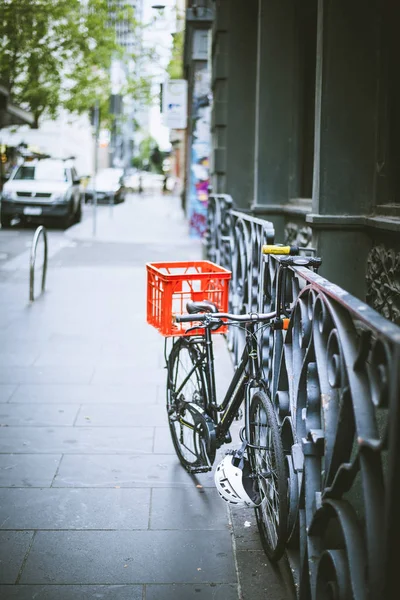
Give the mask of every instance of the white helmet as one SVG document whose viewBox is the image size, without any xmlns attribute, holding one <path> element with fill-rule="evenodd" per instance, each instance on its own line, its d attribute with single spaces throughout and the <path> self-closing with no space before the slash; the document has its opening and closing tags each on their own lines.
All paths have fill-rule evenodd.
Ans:
<svg viewBox="0 0 400 600">
<path fill-rule="evenodd" d="M 249 462 L 243 455 L 243 453 L 239 450 L 225 456 L 223 460 L 218 465 L 215 472 L 214 479 L 219 494 L 222 499 L 231 504 L 253 508 L 258 507 L 261 503 L 261 498 L 259 493 L 256 488 L 256 480 L 250 477 L 251 473 Z"/>
</svg>

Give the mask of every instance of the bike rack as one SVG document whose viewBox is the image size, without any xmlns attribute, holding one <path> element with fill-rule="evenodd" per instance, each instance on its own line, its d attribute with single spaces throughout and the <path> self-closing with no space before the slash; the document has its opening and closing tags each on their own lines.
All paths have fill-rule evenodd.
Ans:
<svg viewBox="0 0 400 600">
<path fill-rule="evenodd" d="M 46 274 L 47 270 L 48 248 L 48 244 L 47 231 L 44 226 L 40 226 L 36 229 L 32 243 L 30 259 L 30 285 L 29 298 L 30 302 L 34 302 L 34 273 L 36 257 L 36 253 L 39 240 L 41 235 L 43 236 L 44 244 L 44 257 L 42 278 L 42 282 L 41 291 L 43 292 L 45 289 Z"/>
</svg>

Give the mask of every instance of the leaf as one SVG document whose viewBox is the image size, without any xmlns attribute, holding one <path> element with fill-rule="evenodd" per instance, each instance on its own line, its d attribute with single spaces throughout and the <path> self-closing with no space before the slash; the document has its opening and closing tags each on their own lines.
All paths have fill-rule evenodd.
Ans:
<svg viewBox="0 0 400 600">
<path fill-rule="evenodd" d="M 113 56 L 126 56 L 126 51 L 117 44 L 115 26 L 122 18 L 134 34 L 142 29 L 137 21 L 132 7 L 118 0 L 13 0 L 0 0 L 0 83 L 8 89 L 13 100 L 35 116 L 35 128 L 43 115 L 55 118 L 61 106 L 74 113 L 87 112 L 97 99 L 100 103 L 103 121 L 109 119 L 110 67 Z M 131 76 L 129 86 L 133 90 L 150 95 L 144 79 L 137 74 Z"/>
</svg>

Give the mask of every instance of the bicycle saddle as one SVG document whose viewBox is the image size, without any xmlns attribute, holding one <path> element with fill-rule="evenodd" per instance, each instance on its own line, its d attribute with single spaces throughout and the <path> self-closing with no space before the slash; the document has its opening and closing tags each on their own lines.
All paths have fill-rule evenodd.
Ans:
<svg viewBox="0 0 400 600">
<path fill-rule="evenodd" d="M 218 310 L 217 306 L 213 303 L 207 300 L 203 300 L 205 301 L 189 302 L 186 305 L 187 313 L 192 314 L 210 312 L 216 313 Z"/>
</svg>

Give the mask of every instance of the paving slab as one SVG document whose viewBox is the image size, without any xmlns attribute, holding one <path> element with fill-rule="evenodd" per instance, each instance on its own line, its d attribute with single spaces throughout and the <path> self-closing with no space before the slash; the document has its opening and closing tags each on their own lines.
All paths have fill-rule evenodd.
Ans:
<svg viewBox="0 0 400 600">
<path fill-rule="evenodd" d="M 273 598 L 277 600 L 296 600 L 296 596 L 285 586 L 285 582 L 278 568 L 269 563 L 263 552 L 247 552 L 239 551 L 237 554 L 237 561 L 240 569 L 241 589 L 241 598 L 244 600 L 253 600 L 254 597 L 267 598 Z"/>
<path fill-rule="evenodd" d="M 0 364 L 3 366 L 32 366 L 35 362 L 38 356 L 38 351 L 31 351 L 28 349 L 20 349 L 15 352 L 0 352 Z"/>
<path fill-rule="evenodd" d="M 0 402 L 7 402 L 9 401 L 16 390 L 18 386 L 15 384 L 0 384 Z"/>
<path fill-rule="evenodd" d="M 143 586 L 138 585 L 63 585 L 40 585 L 0 585 L 0 597 L 6 600 L 86 600 L 90 599 L 103 600 L 143 600 Z"/>
<path fill-rule="evenodd" d="M 154 402 L 159 403 L 162 396 L 162 403 L 165 398 L 165 382 L 160 383 L 154 382 L 147 384 L 145 393 L 134 393 L 131 385 L 117 383 L 100 385 L 88 384 L 79 385 L 71 384 L 22 384 L 18 386 L 8 386 L 7 395 L 9 403 L 40 403 L 47 404 L 51 403 L 94 404 L 114 403 L 141 404 L 144 396 Z"/>
<path fill-rule="evenodd" d="M 140 427 L 145 426 L 149 427 L 164 426 L 167 424 L 167 417 L 165 407 L 159 404 L 155 404 L 151 397 L 147 399 L 147 394 L 142 392 L 138 393 L 131 389 L 131 395 L 136 398 L 137 402 L 128 404 L 114 402 L 111 404 L 87 404 L 82 405 L 76 418 L 75 426 L 78 427 L 91 425 L 93 427 Z M 1 407 L 0 409 L 0 418 L 1 416 Z"/>
<path fill-rule="evenodd" d="M 36 427 L 61 426 L 72 426 L 77 418 L 80 407 L 80 405 L 63 405 L 59 404 L 49 405 L 20 404 L 8 402 L 9 403 L 0 403 L 0 427 L 17 427 L 32 426 Z"/>
<path fill-rule="evenodd" d="M 117 368 L 128 368 L 133 374 L 133 378 L 138 377 L 142 369 L 148 367 L 149 362 L 153 362 L 156 368 L 162 367 L 163 357 L 159 347 L 158 352 L 153 354 L 153 359 L 149 361 L 149 355 L 144 349 L 132 348 L 123 352 L 117 353 L 112 351 L 106 352 L 105 349 L 99 349 L 95 352 L 88 352 L 82 353 L 80 348 L 76 349 L 72 354 L 71 349 L 61 350 L 50 350 L 37 354 L 33 362 L 35 366 L 50 366 L 63 364 L 65 366 L 78 366 L 83 365 L 94 369 L 95 365 L 100 370 L 109 369 L 113 369 L 113 377 Z M 118 379 L 113 380 L 118 382 Z"/>
<path fill-rule="evenodd" d="M 230 530 L 227 513 L 227 506 L 219 497 L 215 487 L 206 487 L 196 483 L 196 487 L 178 489 L 174 488 L 166 489 L 153 489 L 150 520 L 150 529 L 161 530 L 197 530 L 201 531 L 208 530 Z M 168 518 L 166 518 L 166 510 L 168 510 Z"/>
<path fill-rule="evenodd" d="M 75 383 L 90 383 L 94 374 L 94 369 L 90 367 L 81 367 L 77 366 L 71 367 L 58 366 L 38 367 L 33 366 L 25 367 L 19 367 L 14 366 L 10 367 L 0 367 L 0 383 L 14 384 L 29 383 L 58 383 L 62 384 Z"/>
<path fill-rule="evenodd" d="M 230 516 L 235 544 L 237 565 L 241 589 L 241 600 L 252 600 L 256 597 L 273 598 L 277 600 L 296 600 L 296 595 L 292 583 L 292 578 L 288 562 L 285 557 L 274 564 L 269 561 L 264 553 L 259 535 L 255 514 L 251 509 L 238 507 L 230 507 Z"/>
<path fill-rule="evenodd" d="M 175 454 L 175 452 L 171 437 L 170 431 L 168 425 L 163 427 L 155 427 L 154 449 L 155 454 Z"/>
<path fill-rule="evenodd" d="M 151 489 L 66 489 L 43 488 L 41 489 L 0 489 L 0 529 L 27 530 L 31 529 L 50 530 L 60 529 L 105 530 L 126 530 L 147 529 L 149 525 L 150 499 Z"/>
<path fill-rule="evenodd" d="M 235 543 L 237 551 L 257 551 L 262 552 L 263 550 L 258 531 L 258 527 L 255 513 L 252 509 L 233 506 L 230 511 L 230 515 L 233 529 L 235 533 Z"/>
<path fill-rule="evenodd" d="M 146 585 L 146 600 L 176 600 L 180 599 L 185 600 L 238 600 L 238 592 L 237 585 L 233 584 L 198 584 L 194 585 L 182 584 L 174 584 L 170 585 Z"/>
<path fill-rule="evenodd" d="M 193 583 L 201 582 L 235 583 L 236 575 L 231 546 L 231 536 L 229 532 L 217 531 L 204 531 L 201 536 L 193 536 L 192 532 L 184 531 L 136 531 L 132 532 L 64 531 L 55 532 L 39 531 L 36 535 L 21 575 L 20 583 L 52 583 L 56 584 L 71 583 Z"/>
<path fill-rule="evenodd" d="M 121 384 L 131 384 L 133 388 L 140 389 L 142 394 L 145 390 L 146 383 L 152 383 L 156 382 L 165 385 L 165 372 L 159 368 L 159 361 L 150 356 L 145 365 L 136 364 L 129 367 L 97 367 L 91 380 L 94 385 L 105 384 L 110 384 L 114 382 Z"/>
<path fill-rule="evenodd" d="M 117 485 L 121 487 L 138 487 L 149 486 L 153 488 L 157 487 L 193 487 L 200 485 L 214 488 L 213 474 L 207 473 L 197 477 L 191 475 L 182 467 L 174 454 L 165 455 L 149 454 L 144 455 L 106 454 L 93 454 L 87 455 L 64 455 L 59 469 L 53 483 L 53 487 L 113 487 Z"/>
<path fill-rule="evenodd" d="M 174 247 L 170 249 L 164 247 L 159 243 L 139 243 L 103 242 L 100 248 L 99 244 L 91 243 L 86 245 L 84 254 L 82 251 L 81 244 L 71 247 L 64 247 L 57 255 L 55 265 L 65 267 L 71 267 L 79 262 L 80 265 L 85 267 L 96 265 L 100 262 L 106 267 L 115 266 L 120 267 L 124 265 L 131 267 L 140 266 L 149 261 L 149 256 L 153 262 L 162 262 L 168 260 L 174 260 L 176 255 L 176 251 Z M 196 259 L 198 254 L 197 249 L 193 250 L 193 245 L 186 240 L 180 242 L 180 253 L 184 253 L 188 256 L 188 260 L 195 255 Z"/>
<path fill-rule="evenodd" d="M 28 454 L 25 449 L 25 453 L 19 454 L 8 454 L 4 453 L 0 454 L 0 487 L 33 487 L 50 486 L 52 483 L 60 463 L 61 458 L 61 454 Z M 1 439 L 2 452 L 4 452 L 3 445 L 3 440 Z"/>
<path fill-rule="evenodd" d="M 0 584 L 9 583 L 15 583 L 19 574 L 21 567 L 31 545 L 35 533 L 28 531 L 0 531 Z"/>
<path fill-rule="evenodd" d="M 48 453 L 81 454 L 85 452 L 95 454 L 103 454 L 109 452 L 118 454 L 123 453 L 127 454 L 138 453 L 151 453 L 153 446 L 153 428 L 149 427 L 122 428 L 110 427 L 106 428 L 62 427 L 53 428 L 43 427 L 6 427 L 2 429 L 1 441 L 2 451 L 8 453 Z"/>
</svg>

